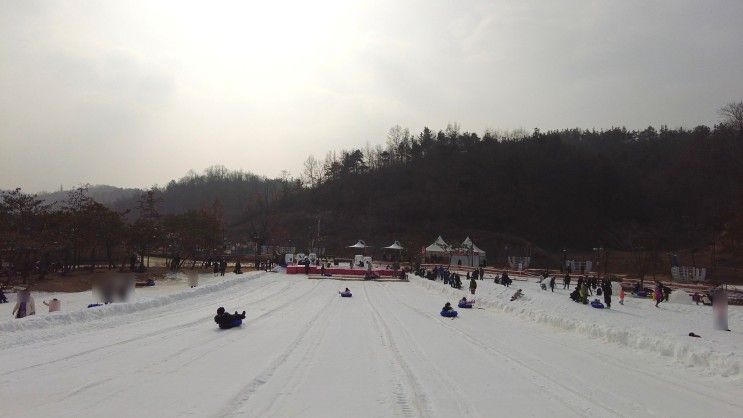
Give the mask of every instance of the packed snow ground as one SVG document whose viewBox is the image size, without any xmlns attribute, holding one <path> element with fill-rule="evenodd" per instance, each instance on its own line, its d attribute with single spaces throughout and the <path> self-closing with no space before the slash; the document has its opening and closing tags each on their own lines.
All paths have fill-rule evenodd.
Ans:
<svg viewBox="0 0 743 418">
<path fill-rule="evenodd" d="M 0 415 L 7 416 L 250 416 L 374 417 L 391 416 L 705 416 L 742 416 L 743 386 L 736 373 L 724 376 L 700 365 L 685 368 L 676 358 L 629 345 L 607 343 L 597 337 L 559 327 L 498 305 L 500 286 L 480 284 L 484 309 L 460 310 L 461 317 L 453 320 L 441 318 L 438 313 L 443 303 L 465 293 L 414 277 L 410 283 L 315 280 L 272 273 L 252 273 L 211 284 L 123 304 L 17 320 L 28 326 L 0 326 Z M 218 330 L 212 319 L 217 306 L 247 312 L 247 319 L 240 329 Z M 542 298 L 572 307 L 566 295 L 538 295 L 516 282 L 528 295 L 517 303 L 526 307 Z M 584 308 L 584 321 L 613 326 L 609 318 L 622 312 L 593 312 Z M 337 292 L 348 285 L 354 293 L 353 298 L 340 298 Z M 731 347 L 740 347 L 740 334 L 736 334 Z"/>
</svg>

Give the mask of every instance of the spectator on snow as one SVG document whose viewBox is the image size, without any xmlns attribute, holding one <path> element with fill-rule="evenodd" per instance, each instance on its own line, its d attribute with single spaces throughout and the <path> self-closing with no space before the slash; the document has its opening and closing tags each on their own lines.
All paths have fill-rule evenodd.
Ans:
<svg viewBox="0 0 743 418">
<path fill-rule="evenodd" d="M 53 298 L 51 301 L 47 302 L 48 301 L 43 301 L 44 305 L 48 306 L 48 311 L 49 313 L 54 312 L 61 311 L 61 303 L 57 298 Z"/>
<path fill-rule="evenodd" d="M 620 286 L 619 300 L 619 304 L 622 305 L 624 305 L 625 292 L 623 288 L 623 287 Z"/>
<path fill-rule="evenodd" d="M 610 280 L 605 280 L 602 287 L 603 292 L 604 300 L 606 307 L 606 308 L 610 308 L 611 302 L 612 291 L 611 282 Z"/>
<path fill-rule="evenodd" d="M 501 277 L 501 284 L 507 287 L 509 287 L 511 283 L 511 280 L 507 272 L 504 271 Z"/>
<path fill-rule="evenodd" d="M 587 284 L 584 282 L 582 283 L 581 283 L 579 292 L 580 298 L 580 302 L 584 304 L 588 304 L 588 288 Z"/>
<path fill-rule="evenodd" d="M 8 303 L 8 302 L 7 298 L 2 289 L 1 287 L 0 290 L 0 303 Z"/>
<path fill-rule="evenodd" d="M 18 293 L 17 301 L 12 313 L 16 318 L 21 318 L 32 315 L 35 315 L 35 305 L 34 300 L 29 290 L 25 289 Z"/>
<path fill-rule="evenodd" d="M 567 273 L 564 278 L 563 285 L 564 285 L 563 289 L 568 289 L 569 291 L 571 279 L 569 273 Z"/>
<path fill-rule="evenodd" d="M 656 302 L 655 306 L 659 308 L 659 304 L 663 299 L 663 287 L 661 283 L 660 282 L 656 282 L 656 286 L 655 290 L 654 295 Z"/>
<path fill-rule="evenodd" d="M 476 279 L 474 277 L 470 279 L 470 287 L 469 287 L 471 294 L 473 294 L 474 295 L 476 291 L 477 285 Z"/>
<path fill-rule="evenodd" d="M 554 291 L 555 286 L 556 278 L 555 276 L 552 276 L 549 282 L 549 286 L 551 290 L 551 292 L 555 292 Z"/>
</svg>

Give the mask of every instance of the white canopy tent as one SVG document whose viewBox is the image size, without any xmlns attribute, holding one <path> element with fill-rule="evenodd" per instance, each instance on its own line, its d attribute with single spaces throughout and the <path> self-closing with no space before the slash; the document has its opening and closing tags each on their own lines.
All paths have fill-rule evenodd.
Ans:
<svg viewBox="0 0 743 418">
<path fill-rule="evenodd" d="M 394 243 L 389 246 L 383 248 L 386 248 L 384 249 L 397 250 L 401 250 L 405 248 L 400 245 L 399 241 L 394 241 Z"/>
<path fill-rule="evenodd" d="M 463 242 L 460 247 L 454 250 L 451 257 L 451 264 L 454 264 L 464 266 L 476 267 L 481 265 L 485 262 L 486 254 L 483 250 L 477 247 L 471 239 L 468 236 Z"/>
<path fill-rule="evenodd" d="M 399 241 L 395 240 L 394 243 L 389 246 L 385 247 L 383 247 L 384 249 L 398 251 L 398 261 L 401 261 L 402 257 L 401 258 L 402 250 L 404 249 L 399 242 Z"/>
<path fill-rule="evenodd" d="M 368 257 L 365 257 L 365 249 L 372 247 L 368 245 L 362 240 L 359 240 L 355 243 L 347 248 L 360 249 L 364 250 L 362 255 L 356 254 L 352 263 L 352 268 L 355 264 L 357 266 L 360 264 L 365 264 L 365 259 Z M 369 257 L 369 264 L 371 264 L 371 258 Z"/>
<path fill-rule="evenodd" d="M 367 248 L 368 247 L 363 240 L 358 240 L 355 244 L 348 247 L 348 248 L 363 249 Z"/>
<path fill-rule="evenodd" d="M 451 247 L 445 242 L 440 235 L 432 244 L 425 248 L 426 255 L 445 255 L 449 252 Z"/>
<path fill-rule="evenodd" d="M 438 262 L 444 262 L 448 261 L 451 249 L 451 246 L 446 243 L 441 236 L 437 236 L 439 237 L 430 245 L 424 249 L 424 258 L 429 261 Z"/>
</svg>

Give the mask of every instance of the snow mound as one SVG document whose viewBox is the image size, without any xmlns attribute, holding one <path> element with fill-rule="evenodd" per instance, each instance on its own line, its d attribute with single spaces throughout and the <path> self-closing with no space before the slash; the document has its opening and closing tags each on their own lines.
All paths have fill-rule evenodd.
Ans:
<svg viewBox="0 0 743 418">
<path fill-rule="evenodd" d="M 643 351 L 656 353 L 673 359 L 679 363 L 689 367 L 699 367 L 708 373 L 725 377 L 741 378 L 742 362 L 734 347 L 728 352 L 721 350 L 715 340 L 688 338 L 688 332 L 696 330 L 690 329 L 671 326 L 666 326 L 663 332 L 646 327 L 646 322 L 639 322 L 639 326 L 618 325 L 609 321 L 601 322 L 607 316 L 594 314 L 605 310 L 591 309 L 564 299 L 553 298 L 547 303 L 543 303 L 549 292 L 543 292 L 536 287 L 532 290 L 525 287 L 526 295 L 533 294 L 534 298 L 523 297 L 513 303 L 509 300 L 515 290 L 497 285 L 488 292 L 483 292 L 478 288 L 477 302 L 478 307 L 500 310 L 520 318 L 575 333 L 588 338 L 600 340 Z M 410 281 L 430 291 L 443 294 L 448 300 L 459 300 L 463 292 L 440 283 L 409 274 Z M 581 314 L 575 314 L 573 309 L 578 309 Z M 587 311 L 594 315 L 585 317 Z M 683 315 L 689 312 L 678 312 Z M 651 318 L 651 322 L 659 322 Z"/>
<path fill-rule="evenodd" d="M 182 290 L 171 294 L 161 295 L 142 300 L 122 303 L 113 303 L 106 305 L 74 311 L 52 313 L 48 315 L 36 315 L 18 319 L 13 319 L 0 322 L 0 332 L 5 333 L 32 330 L 38 330 L 55 327 L 65 324 L 77 323 L 94 321 L 137 312 L 147 309 L 162 307 L 172 303 L 200 297 L 215 292 L 227 289 L 237 284 L 260 277 L 266 273 L 260 273 L 255 275 L 243 276 L 236 276 L 220 282 Z"/>
<path fill-rule="evenodd" d="M 671 292 L 669 296 L 669 302 L 672 303 L 691 305 L 695 303 L 693 301 L 690 295 L 684 290 L 679 289 Z"/>
</svg>

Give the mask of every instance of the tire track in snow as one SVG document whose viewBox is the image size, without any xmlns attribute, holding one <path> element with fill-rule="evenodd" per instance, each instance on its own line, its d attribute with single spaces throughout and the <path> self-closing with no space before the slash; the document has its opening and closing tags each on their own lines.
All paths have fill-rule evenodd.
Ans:
<svg viewBox="0 0 743 418">
<path fill-rule="evenodd" d="M 526 363 L 500 351 L 496 350 L 465 332 L 449 324 L 438 316 L 423 311 L 394 296 L 387 287 L 380 283 L 390 297 L 394 297 L 398 303 L 408 308 L 422 316 L 436 320 L 443 326 L 461 335 L 464 339 L 481 348 L 492 356 L 496 356 L 504 359 L 508 362 L 526 370 L 528 374 L 532 375 L 532 380 L 541 380 L 549 382 L 549 384 L 542 383 L 537 385 L 546 392 L 550 393 L 552 398 L 580 415 L 591 415 L 596 413 L 591 410 L 590 406 L 597 405 L 604 410 L 601 416 L 606 416 L 609 414 L 616 416 L 622 416 L 621 413 L 606 405 L 600 403 L 594 399 L 591 399 L 528 365 Z M 588 407 L 581 406 L 566 402 L 559 393 L 555 393 L 550 384 L 560 387 L 574 397 L 583 401 Z M 503 365 L 502 362 L 496 361 L 496 365 Z"/>
<path fill-rule="evenodd" d="M 276 357 L 253 379 L 247 384 L 242 387 L 234 397 L 230 400 L 225 408 L 216 415 L 218 417 L 225 417 L 239 415 L 238 413 L 257 391 L 263 386 L 272 378 L 276 371 L 292 354 L 304 341 L 307 335 L 312 329 L 311 325 L 328 314 L 328 310 L 321 308 L 328 304 L 323 304 L 307 323 L 304 329 L 300 332 L 298 336 L 292 340 L 286 348 Z M 318 287 L 321 282 L 319 280 L 312 290 Z M 335 300 L 335 294 L 331 297 Z"/>
<path fill-rule="evenodd" d="M 397 327 L 410 346 L 415 348 L 415 351 L 419 354 L 419 358 L 423 359 L 435 373 L 441 377 L 441 381 L 449 382 L 453 380 L 446 373 L 431 360 L 416 340 L 410 334 L 403 323 L 395 313 L 390 310 L 390 315 L 397 323 Z M 455 385 L 446 388 L 454 393 L 453 398 L 457 405 L 457 410 L 460 416 L 469 417 L 482 415 L 470 406 L 472 402 L 462 402 L 468 397 Z M 383 283 L 375 282 L 374 284 L 384 289 L 385 293 L 389 292 L 387 288 Z M 382 316 L 378 314 L 381 320 L 385 322 Z M 385 324 L 385 328 L 389 329 L 389 326 Z"/>
<path fill-rule="evenodd" d="M 393 392 L 396 402 L 404 416 L 412 416 L 416 415 L 420 417 L 432 416 L 432 412 L 428 399 L 419 380 L 401 354 L 399 349 L 393 338 L 389 327 L 384 321 L 378 310 L 372 302 L 366 291 L 366 286 L 362 286 L 362 290 L 368 306 L 372 314 L 372 319 L 384 346 L 389 348 L 390 360 L 395 369 L 400 371 L 403 376 L 396 376 L 396 380 L 393 385 Z M 411 399 L 406 386 L 412 388 L 414 395 Z M 407 385 L 404 385 L 401 380 L 407 380 Z"/>
</svg>

